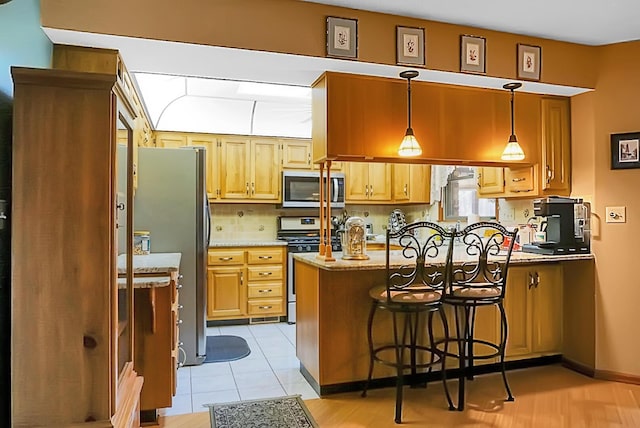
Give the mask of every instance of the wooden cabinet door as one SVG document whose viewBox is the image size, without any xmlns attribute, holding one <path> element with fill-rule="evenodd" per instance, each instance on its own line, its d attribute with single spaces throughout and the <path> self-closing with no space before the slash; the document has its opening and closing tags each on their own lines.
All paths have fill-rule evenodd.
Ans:
<svg viewBox="0 0 640 428">
<path fill-rule="evenodd" d="M 277 140 L 251 140 L 251 169 L 250 198 L 254 199 L 278 201 L 280 192 L 279 146 Z"/>
<path fill-rule="evenodd" d="M 250 146 L 249 141 L 245 138 L 241 138 L 223 137 L 220 143 L 220 197 L 223 199 L 248 199 L 250 194 L 250 182 L 251 178 L 250 169 Z"/>
<path fill-rule="evenodd" d="M 533 286 L 531 271 L 528 267 L 511 266 L 509 270 L 504 304 L 508 323 L 508 336 L 505 353 L 506 357 L 512 357 L 530 354 L 532 350 L 531 325 L 532 327 L 532 310 L 531 293 L 529 289 Z M 499 316 L 498 318 L 498 330 L 499 332 Z"/>
<path fill-rule="evenodd" d="M 192 146 L 200 146 L 206 148 L 206 186 L 208 197 L 211 199 L 216 198 L 218 193 L 218 176 L 219 172 L 217 150 L 217 138 L 215 135 L 207 134 L 191 134 L 187 136 L 187 145 Z"/>
<path fill-rule="evenodd" d="M 171 148 L 177 148 L 187 146 L 187 135 L 183 133 L 173 132 L 157 132 L 155 138 L 156 143 L 156 147 Z"/>
<path fill-rule="evenodd" d="M 345 196 L 346 202 L 363 201 L 368 199 L 368 183 L 369 169 L 367 163 L 357 162 L 348 162 L 346 165 L 346 175 L 345 182 L 346 191 Z"/>
<path fill-rule="evenodd" d="M 368 191 L 369 195 L 368 199 L 376 201 L 391 201 L 391 186 L 392 182 L 391 177 L 391 164 L 381 163 L 369 163 L 368 176 L 369 187 Z"/>
<path fill-rule="evenodd" d="M 312 147 L 312 142 L 309 140 L 284 140 L 282 144 L 282 167 L 285 169 L 296 169 L 305 170 L 312 169 L 311 157 Z"/>
<path fill-rule="evenodd" d="M 549 194 L 569 195 L 571 183 L 570 134 L 570 105 L 568 99 L 552 98 L 545 98 L 541 100 L 542 110 L 542 189 Z"/>
<path fill-rule="evenodd" d="M 207 274 L 207 319 L 213 319 L 223 317 L 241 317 L 247 314 L 247 297 L 246 288 L 244 285 L 244 267 L 233 267 L 213 268 L 209 267 Z"/>
<path fill-rule="evenodd" d="M 410 170 L 412 165 L 408 164 L 392 164 L 393 180 L 393 192 L 392 197 L 395 202 L 408 202 L 410 199 Z"/>
<path fill-rule="evenodd" d="M 502 194 L 504 191 L 504 177 L 503 168 L 493 167 L 480 167 L 477 169 L 478 173 L 478 194 L 484 196 Z"/>
<path fill-rule="evenodd" d="M 430 203 L 430 192 L 431 166 L 422 164 L 412 164 L 410 167 L 410 182 L 409 186 L 410 202 L 417 203 Z"/>
<path fill-rule="evenodd" d="M 537 275 L 535 279 L 536 284 L 532 293 L 533 297 L 532 308 L 534 314 L 532 339 L 533 341 L 532 351 L 542 353 L 561 352 L 562 348 L 562 267 L 558 264 L 550 264 L 546 265 L 538 265 L 532 274 Z"/>
</svg>

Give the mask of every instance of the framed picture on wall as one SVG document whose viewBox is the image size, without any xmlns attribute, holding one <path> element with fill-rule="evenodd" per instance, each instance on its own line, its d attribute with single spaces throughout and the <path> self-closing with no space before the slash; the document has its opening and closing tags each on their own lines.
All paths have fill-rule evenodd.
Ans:
<svg viewBox="0 0 640 428">
<path fill-rule="evenodd" d="M 541 66 L 541 47 L 522 44 L 517 44 L 517 78 L 537 81 L 540 80 Z"/>
<path fill-rule="evenodd" d="M 327 38 L 327 56 L 346 58 L 357 58 L 357 20 L 353 19 L 333 17 L 327 17 L 327 28 L 326 32 Z"/>
<path fill-rule="evenodd" d="M 460 70 L 463 72 L 484 74 L 486 71 L 486 39 L 480 36 L 462 35 L 460 48 L 461 56 Z"/>
<path fill-rule="evenodd" d="M 412 65 L 425 66 L 425 32 L 424 28 L 417 28 L 397 26 L 396 29 L 396 62 L 400 65 Z"/>
<path fill-rule="evenodd" d="M 640 168 L 640 132 L 611 134 L 611 169 L 623 169 Z"/>
</svg>

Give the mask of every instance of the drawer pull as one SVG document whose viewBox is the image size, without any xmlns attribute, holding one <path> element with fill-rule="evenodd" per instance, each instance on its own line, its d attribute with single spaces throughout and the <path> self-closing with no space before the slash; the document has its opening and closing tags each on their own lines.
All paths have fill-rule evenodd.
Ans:
<svg viewBox="0 0 640 428">
<path fill-rule="evenodd" d="M 230 261 L 234 258 L 232 257 L 219 257 L 219 260 L 222 261 Z"/>
<path fill-rule="evenodd" d="M 259 275 L 262 276 L 267 276 L 272 275 L 272 272 L 259 272 Z"/>
<path fill-rule="evenodd" d="M 259 293 L 271 292 L 274 290 L 270 289 L 261 289 L 263 290 L 258 290 Z"/>
<path fill-rule="evenodd" d="M 260 259 L 270 259 L 273 257 L 268 255 L 267 255 L 263 255 L 258 257 Z"/>
<path fill-rule="evenodd" d="M 522 177 L 520 178 L 513 178 L 512 181 L 515 182 L 519 182 L 524 181 L 527 179 Z"/>
<path fill-rule="evenodd" d="M 270 306 L 260 306 L 257 308 L 262 309 L 272 309 L 272 306 L 268 305 Z"/>
</svg>

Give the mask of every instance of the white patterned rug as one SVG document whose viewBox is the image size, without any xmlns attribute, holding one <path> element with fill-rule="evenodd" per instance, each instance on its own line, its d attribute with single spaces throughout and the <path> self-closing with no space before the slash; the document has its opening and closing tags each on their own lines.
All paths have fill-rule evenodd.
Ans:
<svg viewBox="0 0 640 428">
<path fill-rule="evenodd" d="M 209 409 L 212 428 L 317 428 L 318 426 L 299 395 L 283 397 L 215 404 L 205 404 Z"/>
</svg>

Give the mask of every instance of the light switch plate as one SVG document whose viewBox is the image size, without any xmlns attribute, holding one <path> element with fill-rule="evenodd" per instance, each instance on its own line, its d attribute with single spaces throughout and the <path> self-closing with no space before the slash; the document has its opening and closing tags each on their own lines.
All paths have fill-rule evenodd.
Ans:
<svg viewBox="0 0 640 428">
<path fill-rule="evenodd" d="M 626 223 L 626 207 L 622 206 L 616 207 L 606 207 L 606 223 Z"/>
</svg>

